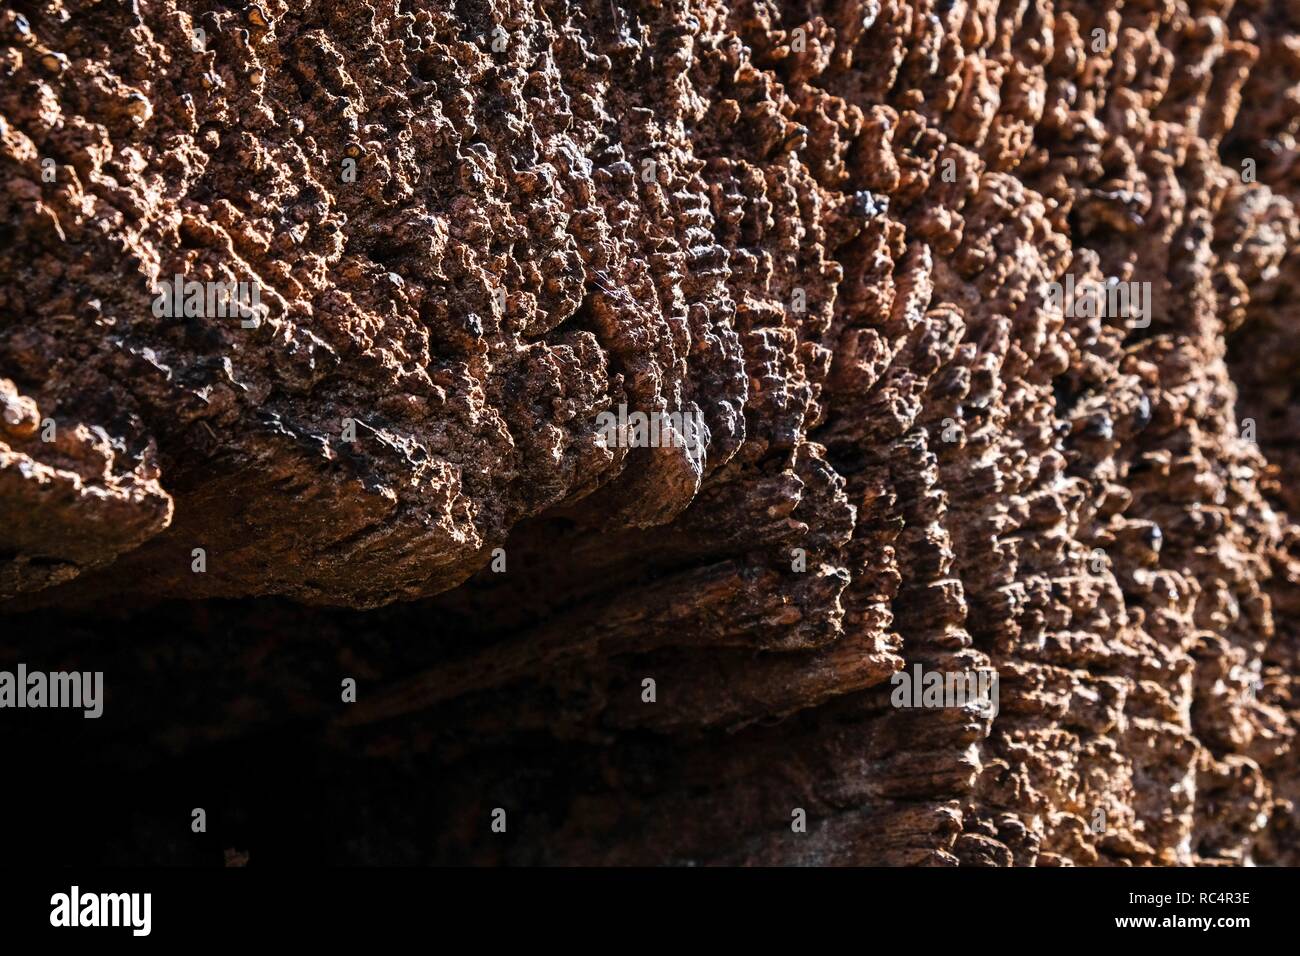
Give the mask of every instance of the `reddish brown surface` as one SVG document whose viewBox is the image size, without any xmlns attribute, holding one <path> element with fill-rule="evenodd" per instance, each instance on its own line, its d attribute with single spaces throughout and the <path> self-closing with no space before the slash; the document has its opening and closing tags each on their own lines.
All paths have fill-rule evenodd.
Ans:
<svg viewBox="0 0 1300 956">
<path fill-rule="evenodd" d="M 85 765 L 212 780 L 254 773 L 210 798 L 215 823 L 275 849 L 265 781 L 291 788 L 305 828 L 348 861 L 1093 864 L 1299 862 L 1295 684 L 1300 645 L 1297 424 L 1300 5 L 1293 3 L 903 3 L 543 2 L 230 4 L 14 2 L 0 13 L 0 588 L 8 613 L 0 660 L 104 668 L 111 702 L 93 727 L 33 723 L 27 747 L 82 746 Z M 1000 714 L 892 709 L 888 676 L 918 662 L 937 668 L 994 666 L 1002 676 Z M 155 318 L 151 287 L 173 276 L 261 282 L 267 321 Z M 616 406 L 703 412 L 706 450 L 602 448 L 594 418 Z M 1043 290 L 1064 275 L 1152 282 L 1152 324 L 1063 316 Z M 97 843 L 106 859 L 184 858 L 190 795 L 181 814 L 149 805 Z M 508 839 L 487 830 L 494 806 L 512 811 Z M 345 676 L 361 685 L 356 705 L 337 701 Z M 808 811 L 808 834 L 790 832 L 793 807 Z M 494 547 L 506 549 L 506 574 L 486 568 Z M 657 680 L 658 702 L 641 703 L 642 678 Z"/>
</svg>

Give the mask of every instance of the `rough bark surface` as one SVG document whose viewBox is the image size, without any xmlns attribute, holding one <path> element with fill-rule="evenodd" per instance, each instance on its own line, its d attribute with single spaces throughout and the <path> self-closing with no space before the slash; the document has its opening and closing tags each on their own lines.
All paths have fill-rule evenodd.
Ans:
<svg viewBox="0 0 1300 956">
<path fill-rule="evenodd" d="M 99 721 L 0 711 L 3 746 L 39 768 L 28 791 L 32 851 L 123 862 L 312 859 L 347 862 L 1068 864 L 1299 863 L 1300 571 L 1299 253 L 1300 4 L 1261 0 L 789 2 L 550 0 L 258 0 L 12 0 L 0 20 L 0 665 L 104 670 L 108 702 Z M 1000 712 L 891 707 L 891 674 L 916 666 L 997 670 Z M 260 283 L 262 322 L 154 315 L 153 288 L 173 277 Z M 616 407 L 703 414 L 704 448 L 607 448 L 593 423 Z M 1065 278 L 1151 282 L 1151 322 L 1066 315 L 1044 290 Z M 93 809 L 67 802 L 78 780 L 97 787 Z M 209 812 L 207 837 L 188 827 L 196 806 Z M 510 814 L 506 835 L 489 828 L 496 807 Z"/>
</svg>

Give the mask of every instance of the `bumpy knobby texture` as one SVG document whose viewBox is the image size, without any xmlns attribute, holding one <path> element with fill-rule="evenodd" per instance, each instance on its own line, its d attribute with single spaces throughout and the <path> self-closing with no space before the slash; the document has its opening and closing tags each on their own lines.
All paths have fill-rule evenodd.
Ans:
<svg viewBox="0 0 1300 956">
<path fill-rule="evenodd" d="M 18 749 L 102 772 L 96 805 L 60 822 L 68 850 L 119 860 L 199 858 L 224 846 L 268 858 L 422 862 L 1051 864 L 1299 863 L 1300 574 L 1299 309 L 1300 4 L 1266 0 L 773 2 L 556 0 L 258 0 L 14 0 L 0 14 L 0 586 L 5 602 L 3 663 L 103 669 L 108 696 L 103 719 L 60 724 L 29 711 Z M 892 707 L 890 675 L 915 668 L 997 670 L 1001 709 Z M 702 414 L 708 440 L 698 449 L 609 447 L 595 420 L 618 408 Z M 259 284 L 255 320 L 156 315 L 154 287 L 174 277 Z M 1064 278 L 1151 283 L 1150 318 L 1073 316 L 1048 294 Z M 212 844 L 196 850 L 188 812 L 206 805 Z M 33 774 L 33 801 L 59 805 L 55 774 Z M 340 702 L 340 680 L 358 681 L 357 703 Z"/>
</svg>

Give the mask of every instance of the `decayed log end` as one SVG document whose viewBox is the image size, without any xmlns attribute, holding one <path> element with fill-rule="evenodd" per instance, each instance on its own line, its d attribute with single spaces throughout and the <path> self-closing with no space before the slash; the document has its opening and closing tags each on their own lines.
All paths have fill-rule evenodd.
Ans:
<svg viewBox="0 0 1300 956">
<path fill-rule="evenodd" d="M 14 852 L 53 861 L 1019 865 L 1298 864 L 1300 627 L 1300 403 L 1300 217 L 1300 3 L 1097 4 L 1095 0 L 802 2 L 478 0 L 426 3 L 13 0 L 0 15 L 0 671 L 102 673 L 102 715 L 7 703 L 0 673 L 0 740 L 25 778 Z"/>
</svg>

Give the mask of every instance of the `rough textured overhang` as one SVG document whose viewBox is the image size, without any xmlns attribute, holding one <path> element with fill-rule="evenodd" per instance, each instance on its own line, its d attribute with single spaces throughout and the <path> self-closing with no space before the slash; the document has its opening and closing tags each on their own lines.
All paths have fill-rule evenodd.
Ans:
<svg viewBox="0 0 1300 956">
<path fill-rule="evenodd" d="M 226 2 L 13 0 L 0 18 L 0 660 L 104 669 L 112 706 L 72 738 L 37 720 L 15 748 L 78 747 L 86 765 L 211 782 L 228 842 L 275 856 L 267 780 L 299 796 L 300 824 L 345 861 L 1097 864 L 1298 862 L 1295 676 L 1300 652 L 1297 450 L 1300 6 L 1265 2 L 806 2 Z M 916 667 L 999 673 L 1000 709 L 893 707 L 891 675 Z M 176 278 L 259 285 L 256 319 L 158 314 L 155 290 Z M 701 416 L 701 447 L 611 448 L 595 422 L 617 408 Z M 146 807 L 100 840 L 105 860 L 189 859 L 183 833 Z M 1146 315 L 1068 315 L 1049 287 L 1069 281 L 1150 283 Z M 512 810 L 510 838 L 494 840 L 486 821 L 496 806 Z M 130 805 L 126 784 L 104 780 L 104 806 Z M 51 777 L 35 781 L 32 800 L 57 797 Z M 355 705 L 338 700 L 346 677 L 360 683 Z"/>
</svg>

